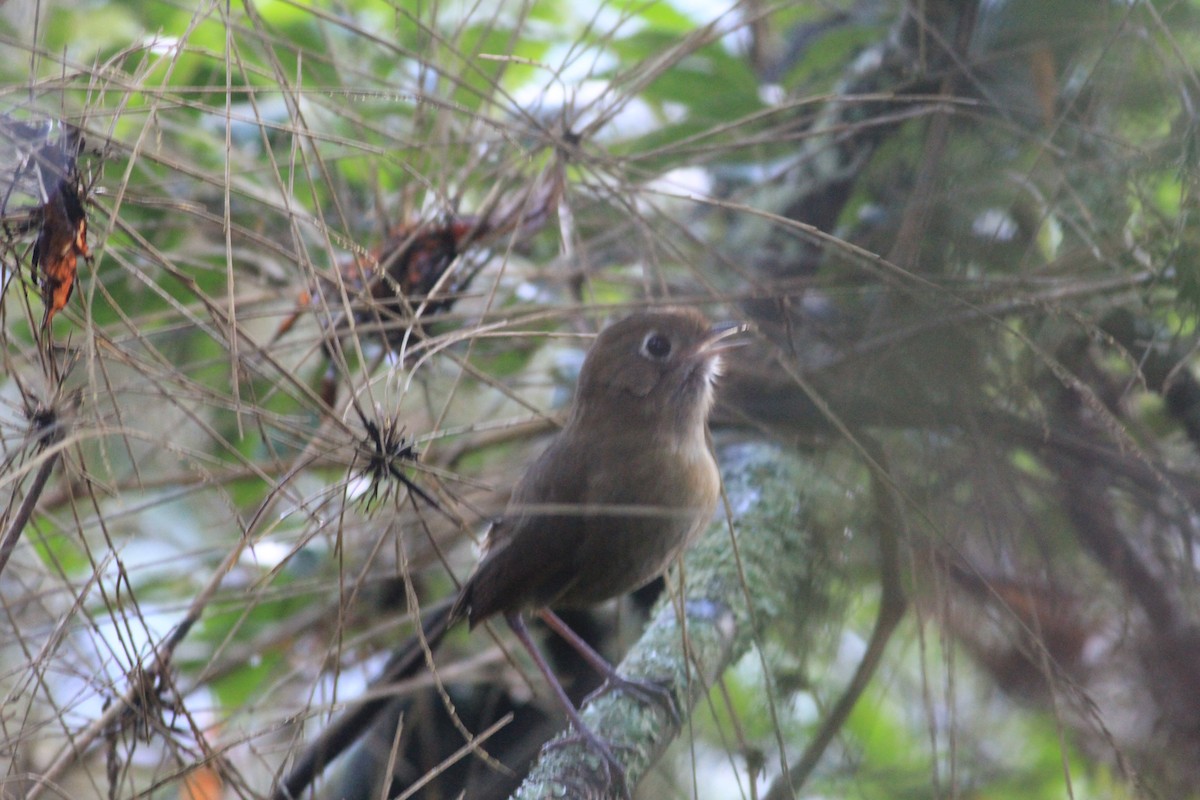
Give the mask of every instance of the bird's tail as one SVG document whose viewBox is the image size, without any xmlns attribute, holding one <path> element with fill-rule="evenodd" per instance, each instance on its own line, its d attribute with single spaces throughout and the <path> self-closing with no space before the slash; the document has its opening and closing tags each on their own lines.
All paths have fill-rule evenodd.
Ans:
<svg viewBox="0 0 1200 800">
<path fill-rule="evenodd" d="M 385 692 L 389 687 L 416 674 L 426 664 L 426 653 L 436 648 L 450 628 L 463 617 L 452 601 L 447 601 L 425 616 L 419 633 L 412 636 L 397 649 L 381 673 L 369 686 L 368 693 L 373 696 L 348 708 L 322 731 L 316 740 L 309 744 L 298 757 L 285 777 L 280 781 L 272 795 L 272 800 L 295 800 L 329 764 L 358 740 L 368 729 L 381 712 L 395 699 Z"/>
</svg>

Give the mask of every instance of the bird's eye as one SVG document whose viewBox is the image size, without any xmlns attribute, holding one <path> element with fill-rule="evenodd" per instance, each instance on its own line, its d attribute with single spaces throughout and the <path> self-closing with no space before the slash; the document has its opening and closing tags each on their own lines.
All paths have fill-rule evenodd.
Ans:
<svg viewBox="0 0 1200 800">
<path fill-rule="evenodd" d="M 642 345 L 642 353 L 652 359 L 659 360 L 666 358 L 671 353 L 671 341 L 665 336 L 656 332 L 650 332 L 645 338 Z"/>
</svg>

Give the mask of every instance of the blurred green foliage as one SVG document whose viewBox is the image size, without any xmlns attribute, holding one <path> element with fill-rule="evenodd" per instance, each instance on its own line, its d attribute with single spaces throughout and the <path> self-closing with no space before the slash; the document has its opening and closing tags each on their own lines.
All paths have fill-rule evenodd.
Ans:
<svg viewBox="0 0 1200 800">
<path fill-rule="evenodd" d="M 371 415 L 408 415 L 438 447 L 463 442 L 463 428 L 494 420 L 525 419 L 510 393 L 545 408 L 547 351 L 579 346 L 480 339 L 465 347 L 435 339 L 476 322 L 516 318 L 521 332 L 562 330 L 561 317 L 539 312 L 578 301 L 614 307 L 656 295 L 696 296 L 756 255 L 723 252 L 726 231 L 745 221 L 716 204 L 679 207 L 645 188 L 675 167 L 701 167 L 730 203 L 753 203 L 794 162 L 806 163 L 805 142 L 831 135 L 810 128 L 828 93 L 862 50 L 895 24 L 894 8 L 866 3 L 797 4 L 773 10 L 764 48 L 779 62 L 771 80 L 742 44 L 745 30 L 707 37 L 698 13 L 682 2 L 602 3 L 591 9 L 560 0 L 519 4 L 263 1 L 247 5 L 136 3 L 134 0 L 40 5 L 37 45 L 8 17 L 0 17 L 0 113 L 23 120 L 62 119 L 87 128 L 89 148 L 82 159 L 95 263 L 83 266 L 70 310 L 54 322 L 54 340 L 78 355 L 64 382 L 79 411 L 67 474 L 91 492 L 38 519 L 30 542 L 49 570 L 75 577 L 90 569 L 89 543 L 119 550 L 158 526 L 125 506 L 151 505 L 195 541 L 171 579 L 156 569 L 124 578 L 132 592 L 187 600 L 267 508 L 270 536 L 300 547 L 308 536 L 330 536 L 342 547 L 340 524 L 379 522 L 340 506 L 361 433 L 351 411 L 332 414 L 314 396 L 325 367 L 326 332 L 311 313 L 269 353 L 265 343 L 304 293 L 401 223 L 480 213 L 555 159 L 563 122 L 575 134 L 593 120 L 612 115 L 564 167 L 571 220 L 541 221 L 529 241 L 493 245 L 488 265 L 454 313 L 430 328 L 438 346 L 451 356 L 408 373 L 376 340 L 345 341 L 336 364 L 343 397 L 352 394 Z M 1145 300 L 1145 314 L 1174 335 L 1191 336 L 1200 309 L 1200 229 L 1195 225 L 1196 136 L 1194 123 L 1179 130 L 1195 98 L 1190 65 L 1200 51 L 1196 2 L 1163 7 L 1162 26 L 1142 37 L 1108 24 L 1136 5 L 1069 3 L 1049 17 L 1035 2 L 984 3 L 976 46 L 991 51 L 975 74 L 972 99 L 953 106 L 951 136 L 937 164 L 950 177 L 932 199 L 921 265 L 981 307 L 1008 291 L 1032 292 L 1073 269 L 1072 253 L 1099 254 L 1080 279 L 1154 272 L 1155 281 L 1127 289 Z M 943 698 L 941 688 L 962 679 L 942 672 L 928 633 L 908 627 L 893 642 L 892 660 L 857 707 L 813 785 L 812 796 L 928 797 L 952 784 L 961 797 L 1131 796 L 1106 767 L 1083 757 L 1053 717 L 1021 713 L 985 690 Z M 1041 412 L 1032 386 L 1078 319 L 1091 325 L 1112 302 L 1110 293 L 1086 298 L 1067 312 L 1005 319 L 1005 339 L 982 353 L 968 348 L 978 334 L 932 335 L 1004 411 Z M 837 218 L 837 233 L 886 255 L 920 168 L 926 128 L 906 127 L 876 152 Z M 217 648 L 254 642 L 319 599 L 319 591 L 293 593 L 287 566 L 248 604 L 233 588 L 194 636 L 204 648 L 180 667 L 191 676 Z M 714 694 L 715 717 L 698 726 L 715 743 L 737 718 L 751 748 L 777 753 L 776 733 L 763 703 L 765 678 L 746 665 L 727 676 L 732 711 Z M 842 325 L 874 320 L 877 277 L 850 258 L 829 257 L 815 283 Z M 231 717 L 289 667 L 289 642 L 269 647 L 213 686 Z M 1048 479 L 1033 450 L 1013 447 L 1001 465 L 1049 531 L 1038 545 L 1062 547 L 1062 524 L 1040 484 Z M 1039 36 L 1059 29 L 1063 15 L 1089 24 L 1050 44 L 1060 68 L 1055 120 L 1039 120 L 1028 66 Z M 7 284 L 4 346 L 8 365 L 23 375 L 37 372 L 27 284 Z M 845 664 L 823 662 L 793 686 L 801 700 L 826 707 L 850 674 Z M 924 502 L 969 508 L 978 498 L 931 469 L 911 479 Z M 870 602 L 878 576 L 864 549 L 846 545 L 846 594 Z M 514 449 L 495 443 L 459 455 L 459 470 L 485 474 Z M 964 456 L 935 435 L 911 436 L 930 461 Z M 932 357 L 876 392 L 880 397 L 935 374 Z M 847 641 L 869 635 L 873 614 L 830 622 Z M 313 484 L 283 492 L 278 482 L 300 470 L 290 459 L 304 452 Z M 785 719 L 783 735 L 797 750 L 818 722 Z M 1020 95 L 1010 114 L 987 114 L 984 101 Z M 156 495 L 159 480 L 202 503 Z M 659 69 L 660 61 L 695 36 L 699 44 Z M 738 291 L 773 298 L 775 286 L 738 285 Z M 912 322 L 933 312 L 907 295 Z M 573 276 L 559 262 L 563 252 L 577 256 Z M 974 228 L 993 211 L 1005 223 Z M 27 276 L 29 242 L 16 247 Z M 86 603 L 89 615 L 122 613 Z"/>
</svg>

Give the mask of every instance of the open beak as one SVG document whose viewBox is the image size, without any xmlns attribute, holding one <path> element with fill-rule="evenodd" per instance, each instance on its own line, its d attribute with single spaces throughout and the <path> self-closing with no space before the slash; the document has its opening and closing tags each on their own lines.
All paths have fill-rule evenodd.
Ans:
<svg viewBox="0 0 1200 800">
<path fill-rule="evenodd" d="M 717 353 L 748 344 L 748 340 L 744 338 L 733 338 L 749 330 L 749 326 L 744 323 L 730 321 L 714 324 L 710 329 L 707 336 L 701 344 L 697 351 L 707 354 Z"/>
</svg>

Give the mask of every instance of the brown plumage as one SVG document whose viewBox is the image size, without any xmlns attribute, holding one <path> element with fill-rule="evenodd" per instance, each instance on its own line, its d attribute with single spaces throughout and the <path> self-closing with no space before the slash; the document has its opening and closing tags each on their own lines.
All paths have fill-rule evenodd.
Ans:
<svg viewBox="0 0 1200 800">
<path fill-rule="evenodd" d="M 581 369 L 575 400 L 565 428 L 518 482 L 505 515 L 488 533 L 484 556 L 453 602 L 426 618 L 421 635 L 433 648 L 452 625 L 466 618 L 472 627 L 495 614 L 503 614 L 523 643 L 529 641 L 520 615 L 550 606 L 587 606 L 630 592 L 660 575 L 711 519 L 719 493 L 719 477 L 706 429 L 721 355 L 737 326 L 711 326 L 701 313 L 687 308 L 638 313 L 610 326 L 598 336 Z M 360 704 L 330 726 L 296 763 L 275 797 L 296 797 L 325 764 L 348 746 L 387 702 L 381 699 Z M 423 645 L 415 638 L 396 653 L 375 687 L 399 681 L 424 664 Z M 565 710 L 578 730 L 614 765 L 606 746 L 585 729 L 568 701 Z M 535 650 L 531 653 L 553 682 Z M 555 681 L 556 694 L 566 699 Z"/>
</svg>

